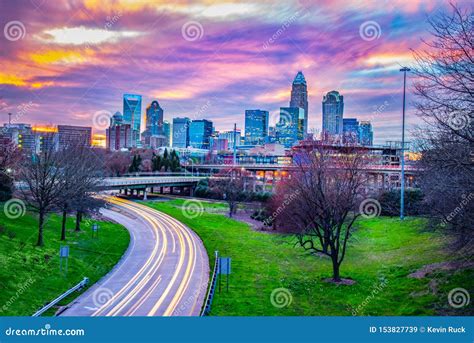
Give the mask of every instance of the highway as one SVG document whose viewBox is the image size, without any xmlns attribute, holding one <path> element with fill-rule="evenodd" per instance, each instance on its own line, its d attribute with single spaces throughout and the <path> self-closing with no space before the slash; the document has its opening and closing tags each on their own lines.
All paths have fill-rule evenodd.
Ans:
<svg viewBox="0 0 474 343">
<path fill-rule="evenodd" d="M 190 229 L 175 219 L 165 214 L 140 204 L 116 197 L 107 197 L 108 202 L 113 205 L 111 209 L 102 209 L 101 214 L 123 225 L 130 231 L 131 239 L 128 250 L 113 270 L 74 301 L 68 309 L 60 315 L 66 316 L 195 316 L 199 315 L 205 296 L 209 279 L 209 265 L 207 253 L 199 237 Z"/>
</svg>

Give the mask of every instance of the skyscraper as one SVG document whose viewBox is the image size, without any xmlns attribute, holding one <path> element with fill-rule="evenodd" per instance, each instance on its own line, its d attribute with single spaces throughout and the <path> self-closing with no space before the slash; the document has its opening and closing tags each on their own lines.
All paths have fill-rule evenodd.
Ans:
<svg viewBox="0 0 474 343">
<path fill-rule="evenodd" d="M 324 137 L 326 134 L 333 135 L 342 135 L 343 131 L 343 111 L 344 109 L 343 96 L 336 91 L 331 91 L 326 94 L 323 98 L 322 105 L 322 132 Z"/>
<path fill-rule="evenodd" d="M 292 84 L 291 97 L 289 107 L 298 107 L 304 109 L 304 119 L 303 136 L 306 136 L 308 129 L 308 97 L 307 84 L 304 76 L 302 72 L 299 70 Z"/>
<path fill-rule="evenodd" d="M 263 145 L 266 141 L 268 134 L 269 116 L 269 112 L 267 111 L 256 109 L 258 110 L 245 110 L 245 143 L 252 145 Z"/>
<path fill-rule="evenodd" d="M 167 146 L 171 146 L 171 136 L 170 131 L 171 133 L 170 126 L 171 126 L 169 122 L 170 121 L 165 120 L 164 122 L 163 120 L 163 133 L 166 139 L 166 144 Z"/>
<path fill-rule="evenodd" d="M 127 149 L 131 147 L 131 124 L 125 123 L 124 124 L 123 117 L 120 112 L 116 112 L 111 120 L 110 127 L 106 129 L 106 145 L 107 149 L 113 151 L 117 151 L 123 149 Z"/>
<path fill-rule="evenodd" d="M 194 120 L 190 123 L 189 132 L 189 145 L 194 148 L 203 149 L 210 149 L 210 138 L 213 132 L 213 122 L 205 119 L 200 120 Z"/>
<path fill-rule="evenodd" d="M 359 123 L 357 119 L 355 118 L 344 118 L 343 121 L 343 138 L 345 143 L 358 143 L 359 141 Z"/>
<path fill-rule="evenodd" d="M 132 130 L 132 147 L 136 147 L 140 145 L 141 118 L 141 110 L 142 96 L 133 94 L 123 94 L 123 118 L 125 123 L 131 124 Z"/>
<path fill-rule="evenodd" d="M 296 143 L 304 138 L 304 109 L 297 107 L 280 107 L 280 119 L 275 128 L 276 132 L 276 138 L 278 142 L 288 148 L 292 147 Z"/>
<path fill-rule="evenodd" d="M 173 118 L 173 126 L 172 131 L 173 129 L 172 145 L 173 147 L 182 148 L 187 148 L 189 145 L 189 133 L 190 119 L 186 117 L 181 118 L 177 117 L 178 118 Z"/>
<path fill-rule="evenodd" d="M 372 146 L 373 144 L 373 133 L 372 126 L 370 121 L 361 121 L 359 127 L 359 141 L 361 145 L 368 146 Z"/>
<path fill-rule="evenodd" d="M 142 134 L 142 141 L 146 147 L 150 147 L 152 138 L 155 143 L 160 142 L 166 143 L 166 137 L 164 136 L 163 123 L 163 110 L 159 105 L 158 101 L 154 100 L 146 109 L 146 130 Z"/>
</svg>

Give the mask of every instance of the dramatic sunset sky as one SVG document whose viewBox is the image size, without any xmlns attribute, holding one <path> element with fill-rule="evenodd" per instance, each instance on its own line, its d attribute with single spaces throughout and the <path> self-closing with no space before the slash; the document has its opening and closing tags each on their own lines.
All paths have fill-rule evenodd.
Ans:
<svg viewBox="0 0 474 343">
<path fill-rule="evenodd" d="M 142 113 L 152 100 L 157 99 L 165 112 L 165 120 L 180 116 L 211 119 L 218 130 L 231 129 L 235 121 L 242 129 L 245 109 L 265 109 L 271 112 L 273 125 L 280 106 L 288 106 L 291 83 L 298 70 L 303 71 L 309 87 L 309 127 L 321 131 L 321 101 L 324 93 L 336 89 L 345 97 L 345 117 L 355 117 L 373 122 L 376 143 L 400 139 L 402 87 L 402 74 L 398 71 L 400 66 L 412 63 L 412 50 L 422 47 L 421 39 L 428 36 L 427 18 L 440 10 L 450 10 L 448 1 L 393 0 L 353 1 L 334 0 L 292 1 L 145 1 L 119 0 L 114 1 L 44 0 L 0 0 L 0 7 L 0 119 L 0 124 L 8 120 L 7 112 L 12 112 L 14 121 L 35 124 L 68 124 L 94 126 L 98 133 L 102 128 L 96 117 L 102 113 L 122 111 L 122 94 L 134 93 L 143 95 Z M 410 107 L 407 120 L 411 127 L 419 121 Z"/>
</svg>

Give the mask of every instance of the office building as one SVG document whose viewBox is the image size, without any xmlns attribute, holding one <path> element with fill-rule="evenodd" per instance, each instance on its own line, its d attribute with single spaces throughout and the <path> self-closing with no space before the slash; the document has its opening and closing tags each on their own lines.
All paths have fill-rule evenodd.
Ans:
<svg viewBox="0 0 474 343">
<path fill-rule="evenodd" d="M 90 147 L 92 142 L 92 128 L 90 127 L 75 126 L 67 125 L 57 125 L 58 131 L 59 149 L 67 148 L 66 147 L 71 144 L 79 144 Z"/>
<path fill-rule="evenodd" d="M 326 94 L 323 98 L 322 105 L 322 130 L 323 136 L 327 135 L 337 135 L 341 136 L 343 133 L 343 115 L 344 107 L 343 96 L 336 91 L 331 91 Z"/>
<path fill-rule="evenodd" d="M 132 147 L 140 147 L 141 117 L 141 112 L 142 96 L 133 94 L 123 94 L 123 117 L 124 123 L 131 125 L 132 131 L 132 138 L 131 136 Z"/>
<path fill-rule="evenodd" d="M 228 144 L 229 149 L 233 149 L 234 147 L 234 131 L 232 130 L 228 131 L 221 132 L 218 134 L 218 138 L 221 139 L 226 139 Z M 236 129 L 235 135 L 236 139 L 236 146 L 242 145 L 241 144 L 241 131 L 240 129 Z"/>
<path fill-rule="evenodd" d="M 303 140 L 304 136 L 304 109 L 297 107 L 280 107 L 280 119 L 275 128 L 276 134 L 276 141 L 285 146 L 285 148 L 289 148 L 296 144 L 298 141 Z"/>
<path fill-rule="evenodd" d="M 210 149 L 210 138 L 213 132 L 213 122 L 205 119 L 201 119 L 199 120 L 195 120 L 191 121 L 189 129 L 189 145 L 194 148 L 201 149 Z"/>
<path fill-rule="evenodd" d="M 7 139 L 15 144 L 19 148 L 26 153 L 29 154 L 33 153 L 36 149 L 36 141 L 34 133 L 30 124 L 4 124 L 4 126 L 0 132 Z"/>
<path fill-rule="evenodd" d="M 151 147 L 153 148 L 162 146 L 166 144 L 166 138 L 164 134 L 163 121 L 163 110 L 159 105 L 158 101 L 154 100 L 146 109 L 146 128 L 142 135 L 142 142 L 144 147 Z"/>
<path fill-rule="evenodd" d="M 262 145 L 266 143 L 268 134 L 269 118 L 269 112 L 267 111 L 257 109 L 255 110 L 245 110 L 245 144 L 250 145 Z"/>
<path fill-rule="evenodd" d="M 305 137 L 308 131 L 308 96 L 307 83 L 303 74 L 300 70 L 298 72 L 292 84 L 291 96 L 290 101 L 289 107 L 298 107 L 304 109 L 304 126 L 302 130 L 303 134 L 303 138 Z"/>
<path fill-rule="evenodd" d="M 118 151 L 124 149 L 128 149 L 132 147 L 132 133 L 131 124 L 124 122 L 123 117 L 120 112 L 116 112 L 112 118 L 110 126 L 106 131 L 106 146 L 108 150 L 113 151 Z"/>
<path fill-rule="evenodd" d="M 346 143 L 355 144 L 359 142 L 359 123 L 357 119 L 355 118 L 344 118 L 343 121 L 343 141 Z"/>
<path fill-rule="evenodd" d="M 189 145 L 189 133 L 190 119 L 186 117 L 178 118 L 173 118 L 173 125 L 172 129 L 173 133 L 172 140 L 172 146 L 178 148 L 187 148 Z"/>
<path fill-rule="evenodd" d="M 373 144 L 373 133 L 372 126 L 370 121 L 361 121 L 359 125 L 359 143 L 364 146 L 372 146 Z"/>
<path fill-rule="evenodd" d="M 171 126 L 169 122 L 169 121 L 164 120 L 166 121 L 163 121 L 163 133 L 165 137 L 166 141 L 166 146 L 171 146 Z"/>
</svg>

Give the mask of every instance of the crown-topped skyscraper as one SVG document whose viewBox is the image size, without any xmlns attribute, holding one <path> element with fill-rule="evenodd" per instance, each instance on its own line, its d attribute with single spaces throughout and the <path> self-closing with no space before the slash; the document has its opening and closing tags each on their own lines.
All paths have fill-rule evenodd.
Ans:
<svg viewBox="0 0 474 343">
<path fill-rule="evenodd" d="M 298 71 L 292 84 L 291 96 L 290 103 L 290 107 L 298 107 L 304 109 L 304 130 L 303 134 L 306 136 L 308 129 L 308 97 L 307 84 L 304 76 L 302 71 Z"/>
</svg>

